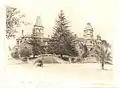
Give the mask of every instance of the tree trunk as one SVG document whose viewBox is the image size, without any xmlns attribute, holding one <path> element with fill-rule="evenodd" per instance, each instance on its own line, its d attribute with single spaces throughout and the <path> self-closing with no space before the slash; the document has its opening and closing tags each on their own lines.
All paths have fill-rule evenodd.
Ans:
<svg viewBox="0 0 120 88">
<path fill-rule="evenodd" d="M 71 58 L 69 56 L 69 62 L 71 65 Z"/>
<path fill-rule="evenodd" d="M 63 54 L 61 54 L 61 58 L 63 58 Z"/>
<path fill-rule="evenodd" d="M 101 64 L 102 69 L 104 69 L 104 63 L 105 65 L 104 59 L 102 59 Z"/>
<path fill-rule="evenodd" d="M 35 54 L 33 54 L 33 58 L 35 58 Z"/>
<path fill-rule="evenodd" d="M 104 63 L 100 64 L 102 65 L 102 71 L 104 68 Z"/>
<path fill-rule="evenodd" d="M 85 58 L 82 58 L 82 62 L 84 65 L 84 62 Z"/>
</svg>

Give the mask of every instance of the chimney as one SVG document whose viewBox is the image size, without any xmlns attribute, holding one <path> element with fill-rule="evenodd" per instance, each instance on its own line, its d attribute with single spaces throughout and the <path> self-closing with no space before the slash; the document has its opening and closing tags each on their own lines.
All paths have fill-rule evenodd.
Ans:
<svg viewBox="0 0 120 88">
<path fill-rule="evenodd" d="M 24 35 L 24 30 L 22 30 L 22 38 Z"/>
</svg>

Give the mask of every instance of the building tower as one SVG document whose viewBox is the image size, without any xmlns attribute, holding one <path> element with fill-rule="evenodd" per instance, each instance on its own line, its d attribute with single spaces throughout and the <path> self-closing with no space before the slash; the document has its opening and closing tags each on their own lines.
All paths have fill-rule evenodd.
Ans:
<svg viewBox="0 0 120 88">
<path fill-rule="evenodd" d="M 43 38 L 43 32 L 44 28 L 41 23 L 41 19 L 40 16 L 37 16 L 37 17 L 33 30 L 33 35 L 37 37 Z"/>
<path fill-rule="evenodd" d="M 99 35 L 97 35 L 96 44 L 97 45 L 101 46 L 102 44 L 101 36 Z"/>
<path fill-rule="evenodd" d="M 93 38 L 93 29 L 91 25 L 91 23 L 87 23 L 85 28 L 84 31 L 84 35 L 83 35 L 85 40 L 84 43 L 87 47 L 89 51 L 92 49 L 94 43 Z"/>
</svg>

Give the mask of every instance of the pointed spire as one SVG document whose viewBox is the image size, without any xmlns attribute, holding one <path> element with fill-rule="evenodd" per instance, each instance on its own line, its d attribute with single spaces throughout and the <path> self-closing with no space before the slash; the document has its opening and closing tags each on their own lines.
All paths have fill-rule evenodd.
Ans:
<svg viewBox="0 0 120 88">
<path fill-rule="evenodd" d="M 86 25 L 85 29 L 93 29 L 90 22 L 89 21 Z"/>
<path fill-rule="evenodd" d="M 101 40 L 100 32 L 97 36 L 97 39 Z"/>
<path fill-rule="evenodd" d="M 41 21 L 40 15 L 39 17 L 38 15 L 35 23 L 35 26 L 42 26 Z"/>
</svg>

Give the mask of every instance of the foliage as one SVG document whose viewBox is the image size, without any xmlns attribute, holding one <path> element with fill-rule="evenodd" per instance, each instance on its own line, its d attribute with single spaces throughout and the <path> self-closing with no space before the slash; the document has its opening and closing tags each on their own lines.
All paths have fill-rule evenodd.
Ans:
<svg viewBox="0 0 120 88">
<path fill-rule="evenodd" d="M 72 42 L 75 38 L 72 33 L 71 31 L 70 33 L 69 27 L 71 26 L 68 25 L 69 23 L 66 18 L 62 10 L 61 10 L 59 15 L 58 16 L 58 20 L 56 20 L 56 23 L 54 27 L 54 32 L 52 37 L 50 41 L 52 43 L 49 44 L 49 48 L 48 49 L 49 53 L 52 53 L 64 55 L 73 55 L 77 52 L 74 51 L 76 50 L 72 48 Z"/>
<path fill-rule="evenodd" d="M 86 58 L 87 57 L 89 53 L 86 45 L 83 45 L 83 52 L 85 53 L 82 54 L 82 58 Z"/>
<path fill-rule="evenodd" d="M 26 47 L 21 48 L 19 52 L 21 57 L 30 57 L 31 53 L 31 51 L 28 47 L 24 46 Z"/>
<path fill-rule="evenodd" d="M 13 52 L 12 51 L 11 55 L 13 58 L 18 59 L 19 57 L 19 52 L 17 51 Z"/>
<path fill-rule="evenodd" d="M 95 52 L 97 57 L 98 57 L 101 62 L 113 64 L 111 63 L 112 61 L 111 53 L 112 52 L 108 51 L 108 49 L 107 49 L 103 46 L 102 45 L 100 46 L 97 45 L 95 48 Z"/>
<path fill-rule="evenodd" d="M 32 45 L 32 49 L 33 57 L 35 57 L 35 56 L 40 54 L 44 52 L 44 50 L 42 46 L 41 47 L 41 42 L 39 43 L 37 42 L 37 38 L 36 38 L 33 36 L 31 40 L 30 39 L 28 44 Z"/>
<path fill-rule="evenodd" d="M 76 47 L 76 49 L 78 53 L 78 55 L 82 58 L 83 58 L 87 57 L 88 53 L 88 50 L 86 45 L 84 45 L 80 42 L 75 45 Z"/>
<path fill-rule="evenodd" d="M 19 52 L 17 47 L 16 49 L 15 45 L 11 50 L 12 52 L 11 51 L 11 56 L 16 59 L 20 58 L 19 57 Z"/>
<path fill-rule="evenodd" d="M 107 48 L 111 48 L 111 46 L 106 40 L 102 40 L 103 46 Z"/>
<path fill-rule="evenodd" d="M 16 8 L 10 7 L 11 6 L 6 6 L 6 38 L 9 39 L 12 37 L 15 37 L 15 33 L 17 33 L 17 30 L 16 30 L 19 26 L 20 28 L 21 23 L 22 24 L 28 25 L 29 23 L 26 22 L 21 19 L 25 17 L 25 15 L 24 15 L 20 12 L 21 11 Z"/>
<path fill-rule="evenodd" d="M 85 46 L 82 42 L 78 41 L 77 41 L 75 45 L 75 48 L 78 54 L 78 56 L 76 60 L 76 62 L 80 62 L 85 60 L 83 59 L 87 57 L 89 53 L 86 45 Z M 80 39 L 79 38 L 79 40 L 80 40 Z"/>
</svg>

